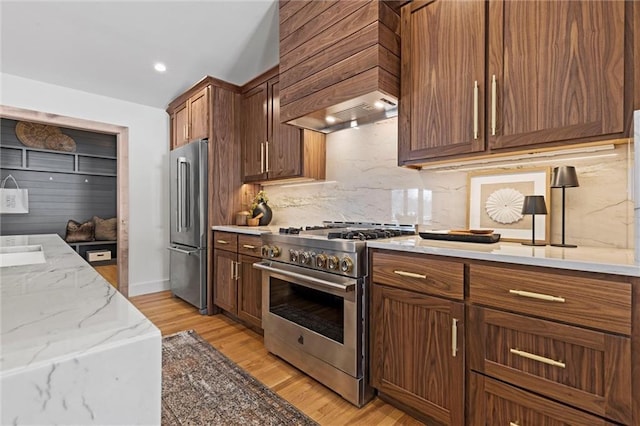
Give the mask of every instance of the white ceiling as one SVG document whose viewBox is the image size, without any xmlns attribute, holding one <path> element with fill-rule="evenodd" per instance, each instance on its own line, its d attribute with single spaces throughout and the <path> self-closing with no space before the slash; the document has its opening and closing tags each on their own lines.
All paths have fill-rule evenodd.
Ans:
<svg viewBox="0 0 640 426">
<path fill-rule="evenodd" d="M 117 0 L 106 1 L 0 0 L 0 72 L 10 74 L 164 109 L 170 101 L 207 74 L 240 86 L 278 63 L 278 1 L 274 0 L 129 1 Z M 154 71 L 153 64 L 158 61 L 165 63 L 168 69 L 163 75 Z"/>
</svg>

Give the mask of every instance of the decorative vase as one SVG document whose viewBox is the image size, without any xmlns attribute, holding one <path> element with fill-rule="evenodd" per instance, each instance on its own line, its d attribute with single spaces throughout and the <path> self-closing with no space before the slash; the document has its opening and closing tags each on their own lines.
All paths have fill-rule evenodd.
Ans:
<svg viewBox="0 0 640 426">
<path fill-rule="evenodd" d="M 260 218 L 259 223 L 260 226 L 266 226 L 271 222 L 272 218 L 272 211 L 268 204 L 261 202 L 254 208 L 253 213 L 253 217 L 255 217 L 261 213 L 264 215 Z"/>
</svg>

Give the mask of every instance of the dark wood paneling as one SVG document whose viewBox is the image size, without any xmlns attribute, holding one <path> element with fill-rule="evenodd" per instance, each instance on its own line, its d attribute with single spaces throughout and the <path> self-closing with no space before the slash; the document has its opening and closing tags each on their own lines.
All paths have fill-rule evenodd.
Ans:
<svg viewBox="0 0 640 426">
<path fill-rule="evenodd" d="M 259 257 L 239 255 L 240 268 L 238 284 L 238 317 L 242 320 L 259 328 L 262 328 L 262 278 L 261 271 L 253 268 L 253 263 L 261 261 Z"/>
<path fill-rule="evenodd" d="M 209 128 L 210 99 L 210 94 L 211 86 L 207 86 L 193 96 L 189 100 L 189 140 L 203 139 L 209 137 Z"/>
<path fill-rule="evenodd" d="M 264 159 L 265 145 L 268 140 L 267 115 L 268 101 L 268 84 L 265 82 L 256 87 L 252 90 L 242 95 L 242 152 L 243 162 L 242 173 L 245 181 L 260 180 L 264 179 L 266 175 L 265 170 Z"/>
<path fill-rule="evenodd" d="M 229 232 L 215 231 L 213 233 L 213 246 L 215 249 L 229 251 L 233 252 L 237 252 L 238 246 L 238 234 Z"/>
<path fill-rule="evenodd" d="M 570 323 L 627 335 L 631 334 L 631 284 L 621 283 L 570 275 L 560 275 L 539 271 L 531 271 L 472 264 L 470 268 L 470 300 L 475 303 L 558 320 Z M 562 296 L 565 302 L 548 301 L 511 294 L 510 289 L 554 296 Z"/>
<path fill-rule="evenodd" d="M 237 286 L 235 276 L 235 263 L 237 260 L 237 253 L 228 251 L 215 249 L 213 250 L 214 256 L 214 275 L 215 275 L 213 288 L 214 292 L 213 297 L 214 303 L 219 307 L 234 314 L 237 314 Z"/>
<path fill-rule="evenodd" d="M 302 27 L 296 30 L 288 36 L 280 39 L 280 55 L 281 57 L 298 46 L 314 38 L 318 40 L 318 44 L 324 45 L 320 50 L 326 47 L 326 40 L 333 34 L 340 34 L 344 36 L 352 33 L 377 19 L 377 0 L 352 0 L 338 2 L 324 11 L 323 13 L 310 21 Z"/>
<path fill-rule="evenodd" d="M 305 97 L 281 107 L 281 120 L 284 122 L 292 120 L 299 117 L 354 98 L 369 93 L 374 90 L 379 90 L 396 98 L 398 97 L 399 80 L 382 68 L 378 67 L 364 72 L 319 91 L 310 96 Z"/>
<path fill-rule="evenodd" d="M 286 15 L 282 17 L 282 11 L 280 12 L 281 20 L 279 28 L 280 32 L 279 37 L 281 40 L 287 37 L 318 15 L 322 14 L 324 11 L 338 2 L 338 0 L 316 0 L 308 2 L 307 6 L 303 7 L 288 19 Z"/>
<path fill-rule="evenodd" d="M 365 49 L 358 52 L 339 62 L 332 65 L 331 67 L 320 70 L 308 78 L 300 81 L 290 86 L 281 98 L 281 104 L 285 105 L 306 96 L 310 96 L 314 93 L 338 83 L 343 80 L 350 78 L 368 70 L 380 66 L 394 75 L 399 75 L 399 69 L 400 65 L 398 57 L 392 54 L 386 49 L 376 43 Z"/>
<path fill-rule="evenodd" d="M 185 103 L 175 108 L 171 117 L 171 129 L 172 139 L 170 145 L 170 150 L 181 146 L 187 143 L 189 139 L 189 114 L 188 105 L 185 101 Z"/>
<path fill-rule="evenodd" d="M 302 153 L 302 130 L 296 127 L 280 123 L 280 106 L 281 102 L 279 82 L 275 80 L 270 82 L 270 87 L 271 93 L 269 97 L 271 104 L 271 115 L 268 122 L 269 126 L 269 144 L 266 158 L 267 162 L 266 167 L 269 179 L 277 179 L 291 177 L 296 177 L 302 175 Z"/>
<path fill-rule="evenodd" d="M 303 158 L 304 162 L 303 169 L 303 175 L 306 177 L 319 180 L 322 180 L 326 178 L 326 135 L 321 133 L 305 129 L 303 131 Z"/>
<path fill-rule="evenodd" d="M 308 5 L 311 2 L 304 1 L 295 0 L 287 2 L 281 0 L 279 9 L 280 23 L 281 25 L 296 14 L 299 11 Z"/>
<path fill-rule="evenodd" d="M 73 174 L 56 173 L 16 170 L 2 170 L 1 176 L 3 180 L 9 173 L 14 177 L 22 189 L 28 189 L 29 195 L 29 214 L 3 214 L 0 223 L 0 234 L 5 235 L 36 234 L 41 233 L 56 233 L 64 239 L 66 232 L 66 225 L 68 220 L 75 220 L 79 222 L 84 222 L 91 219 L 94 215 L 103 218 L 116 217 L 116 177 L 88 176 Z"/>
</svg>

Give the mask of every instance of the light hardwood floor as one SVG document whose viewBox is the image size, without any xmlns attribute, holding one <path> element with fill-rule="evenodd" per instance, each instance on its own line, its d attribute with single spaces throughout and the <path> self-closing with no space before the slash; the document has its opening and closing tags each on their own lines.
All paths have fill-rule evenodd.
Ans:
<svg viewBox="0 0 640 426">
<path fill-rule="evenodd" d="M 118 288 L 118 281 L 117 283 L 118 274 L 117 265 L 115 264 L 110 265 L 94 266 L 94 269 L 101 275 L 111 284 L 116 288 Z"/>
<path fill-rule="evenodd" d="M 186 330 L 193 329 L 217 349 L 275 392 L 322 425 L 418 425 L 422 424 L 410 416 L 375 397 L 372 402 L 359 409 L 344 400 L 338 395 L 280 359 L 266 351 L 261 335 L 223 315 L 203 316 L 198 313 L 196 308 L 174 297 L 168 291 L 129 298 L 131 302 L 161 330 L 163 336 Z"/>
</svg>

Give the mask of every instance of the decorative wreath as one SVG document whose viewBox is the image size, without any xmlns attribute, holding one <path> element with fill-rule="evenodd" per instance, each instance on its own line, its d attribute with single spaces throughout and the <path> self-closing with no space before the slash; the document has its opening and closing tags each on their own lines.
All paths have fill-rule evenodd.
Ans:
<svg viewBox="0 0 640 426">
<path fill-rule="evenodd" d="M 75 152 L 76 148 L 76 143 L 70 136 L 63 134 L 59 127 L 35 123 L 21 121 L 16 124 L 16 135 L 19 141 L 26 146 L 34 148 L 55 150 L 58 151 Z"/>
<path fill-rule="evenodd" d="M 523 217 L 521 212 L 524 200 L 524 195 L 520 192 L 512 188 L 504 188 L 494 191 L 487 199 L 485 205 L 485 209 L 490 218 L 496 222 L 503 224 L 510 224 L 520 221 Z"/>
</svg>

